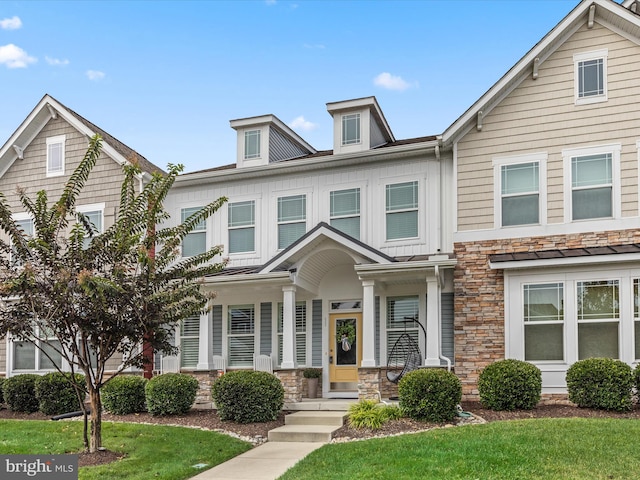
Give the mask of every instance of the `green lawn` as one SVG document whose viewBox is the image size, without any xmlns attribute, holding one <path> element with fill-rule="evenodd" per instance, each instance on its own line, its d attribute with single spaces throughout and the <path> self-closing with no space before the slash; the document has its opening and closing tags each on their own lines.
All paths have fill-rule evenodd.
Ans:
<svg viewBox="0 0 640 480">
<path fill-rule="evenodd" d="M 626 419 L 538 419 L 491 423 L 487 424 L 435 430 L 424 433 L 341 444 L 327 445 L 315 451 L 285 474 L 281 480 L 333 479 L 468 479 L 472 480 L 507 479 L 554 479 L 571 480 L 604 479 L 608 480 L 640 478 L 640 456 L 636 442 L 640 435 L 640 422 Z"/>
<path fill-rule="evenodd" d="M 250 449 L 250 444 L 218 433 L 187 428 L 104 422 L 103 427 L 103 443 L 107 449 L 126 454 L 126 458 L 117 462 L 101 466 L 81 468 L 79 472 L 79 480 L 104 479 L 115 480 L 119 479 L 136 480 L 160 479 L 171 480 L 186 479 L 200 472 L 192 466 L 201 463 L 214 466 Z M 82 422 L 68 422 L 0 420 L 0 454 L 11 454 L 75 453 L 82 449 Z"/>
</svg>

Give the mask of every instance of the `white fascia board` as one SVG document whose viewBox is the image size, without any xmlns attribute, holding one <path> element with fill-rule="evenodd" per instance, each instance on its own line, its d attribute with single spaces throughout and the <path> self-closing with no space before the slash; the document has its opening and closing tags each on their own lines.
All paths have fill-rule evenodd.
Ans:
<svg viewBox="0 0 640 480">
<path fill-rule="evenodd" d="M 436 267 L 447 269 L 453 269 L 457 264 L 457 259 L 443 259 L 441 260 L 432 260 L 408 262 L 398 262 L 382 264 L 355 265 L 354 269 L 361 277 L 392 273 L 414 272 L 423 270 L 426 271 L 432 270 Z"/>
<path fill-rule="evenodd" d="M 325 157 L 318 157 L 311 160 L 307 158 L 297 159 L 274 163 L 264 166 L 248 167 L 190 173 L 179 175 L 175 180 L 175 185 L 187 186 L 210 183 L 212 181 L 231 181 L 270 176 L 276 176 L 303 171 L 307 172 L 318 170 L 387 160 L 404 158 L 421 154 L 427 154 L 429 150 L 435 151 L 435 147 L 439 146 L 440 141 L 436 139 L 431 141 L 401 145 L 345 154 L 329 155 Z"/>
<path fill-rule="evenodd" d="M 507 270 L 560 267 L 595 265 L 608 264 L 635 263 L 640 262 L 640 253 L 635 253 L 631 254 L 620 254 L 596 255 L 577 257 L 530 260 L 513 261 L 489 263 L 490 270 Z"/>
<path fill-rule="evenodd" d="M 443 133 L 443 144 L 451 143 L 454 138 L 459 136 L 458 132 L 466 127 L 469 122 L 474 122 L 478 113 L 481 109 L 486 116 L 487 112 L 485 107 L 494 102 L 494 97 L 507 95 L 502 91 L 516 79 L 529 70 L 535 58 L 540 56 L 547 49 L 569 32 L 574 31 L 586 21 L 586 16 L 591 5 L 596 5 L 596 17 L 600 8 L 604 9 L 615 15 L 621 15 L 620 5 L 608 0 L 584 0 L 579 4 L 517 63 L 495 84 Z M 640 20 L 631 12 L 627 11 L 629 21 L 636 24 L 640 24 Z M 546 52 L 545 58 L 540 58 L 541 62 L 553 52 Z M 518 84 L 512 84 L 509 88 L 514 89 Z M 558 42 L 557 48 L 564 42 Z"/>
<path fill-rule="evenodd" d="M 249 285 L 259 283 L 263 284 L 267 283 L 275 285 L 284 284 L 291 284 L 289 272 L 268 272 L 270 273 L 239 274 L 224 276 L 226 275 L 219 275 L 212 277 L 206 277 L 204 281 L 204 285 L 209 286 L 220 284 Z"/>
</svg>

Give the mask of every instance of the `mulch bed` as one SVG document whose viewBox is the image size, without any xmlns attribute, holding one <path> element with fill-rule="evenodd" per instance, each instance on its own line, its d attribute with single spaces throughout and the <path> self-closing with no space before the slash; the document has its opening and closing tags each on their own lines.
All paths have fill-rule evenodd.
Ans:
<svg viewBox="0 0 640 480">
<path fill-rule="evenodd" d="M 473 423 L 535 418 L 568 418 L 572 417 L 593 418 L 617 418 L 640 419 L 640 407 L 636 406 L 629 412 L 612 412 L 592 409 L 578 408 L 572 405 L 557 404 L 551 405 L 541 405 L 530 411 L 517 410 L 510 412 L 498 412 L 482 408 L 481 404 L 474 402 L 467 402 L 462 405 L 464 411 L 473 413 L 475 418 L 467 419 L 457 419 L 448 425 L 427 423 L 405 418 L 388 422 L 380 430 L 355 429 L 346 425 L 334 433 L 334 441 L 340 442 L 423 431 L 438 427 L 460 425 Z M 221 420 L 214 410 L 192 410 L 185 415 L 165 417 L 154 417 L 147 413 L 120 415 L 103 414 L 103 421 L 110 421 L 183 426 L 224 432 L 254 443 L 259 444 L 265 441 L 269 430 L 284 425 L 284 418 L 287 412 L 283 412 L 275 421 L 263 423 L 241 424 Z M 122 458 L 122 454 L 106 450 L 91 454 L 82 452 L 79 457 L 79 466 L 88 466 L 108 463 Z M 48 420 L 50 417 L 40 413 L 25 414 L 0 408 L 0 419 L 39 420 Z"/>
</svg>

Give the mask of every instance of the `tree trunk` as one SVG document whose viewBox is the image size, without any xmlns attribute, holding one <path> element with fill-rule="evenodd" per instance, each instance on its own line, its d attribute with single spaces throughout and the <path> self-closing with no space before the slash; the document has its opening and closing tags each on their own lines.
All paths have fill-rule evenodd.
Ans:
<svg viewBox="0 0 640 480">
<path fill-rule="evenodd" d="M 91 426 L 90 453 L 93 453 L 97 451 L 102 447 L 101 424 L 101 402 L 100 391 L 93 386 L 91 386 L 89 392 L 91 408 Z"/>
</svg>

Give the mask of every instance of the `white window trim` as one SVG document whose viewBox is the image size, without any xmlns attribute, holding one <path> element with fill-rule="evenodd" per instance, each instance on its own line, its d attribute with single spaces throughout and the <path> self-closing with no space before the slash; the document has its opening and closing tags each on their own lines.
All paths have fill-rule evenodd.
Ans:
<svg viewBox="0 0 640 480">
<path fill-rule="evenodd" d="M 102 231 L 98 233 L 102 233 L 105 231 L 104 218 L 104 212 L 106 205 L 103 201 L 102 203 L 98 203 L 82 205 L 78 205 L 75 210 L 80 213 L 85 213 L 101 211 L 101 219 Z"/>
<path fill-rule="evenodd" d="M 260 219 L 259 210 L 259 199 L 255 198 L 238 199 L 234 198 L 233 201 L 229 200 L 225 212 L 224 225 L 226 225 L 225 251 L 231 256 L 235 258 L 250 257 L 254 257 L 257 252 L 259 240 L 259 217 Z M 254 221 L 253 225 L 254 233 L 254 251 L 232 252 L 230 250 L 230 230 L 248 228 L 250 226 L 232 227 L 229 226 L 229 210 L 228 205 L 239 203 L 251 202 L 252 201 L 254 205 Z"/>
<path fill-rule="evenodd" d="M 279 248 L 279 228 L 280 223 L 278 220 L 278 200 L 281 198 L 303 195 L 305 196 L 306 207 L 305 214 L 305 234 L 308 233 L 311 220 L 311 212 L 314 212 L 312 203 L 313 199 L 313 189 L 309 189 L 307 190 L 299 190 L 278 192 L 274 192 L 272 202 L 273 216 L 272 214 L 273 221 L 269 223 L 274 226 L 273 235 L 270 235 L 269 241 L 274 243 L 273 251 L 278 252 L 285 250 L 288 246 L 283 249 Z M 302 221 L 292 221 L 288 222 L 282 222 L 282 224 L 297 223 L 302 223 Z"/>
<path fill-rule="evenodd" d="M 225 359 L 227 359 L 227 369 L 230 370 L 252 368 L 249 366 L 234 366 L 230 365 L 229 336 L 237 336 L 240 334 L 229 334 L 229 307 L 234 307 L 246 305 L 253 305 L 254 311 L 254 331 L 253 335 L 254 339 L 254 354 L 260 352 L 261 312 L 261 302 L 249 303 L 244 303 L 240 300 L 237 302 L 231 303 L 223 305 L 223 309 L 222 313 L 223 317 L 222 332 L 222 354 Z"/>
<path fill-rule="evenodd" d="M 608 100 L 607 62 L 608 56 L 608 48 L 594 51 L 586 52 L 573 55 L 574 67 L 574 96 L 576 105 L 583 105 L 604 102 Z M 603 94 L 586 97 L 579 97 L 579 70 L 578 66 L 580 62 L 602 59 L 603 61 Z"/>
<path fill-rule="evenodd" d="M 262 158 L 262 149 L 263 151 L 262 140 L 263 134 L 262 129 L 258 128 L 257 129 L 253 128 L 255 129 L 250 129 L 244 130 L 243 137 L 243 156 L 244 160 L 254 160 Z M 246 150 L 247 140 L 246 141 L 248 134 L 255 134 L 257 131 L 258 137 L 258 151 L 256 155 L 249 155 Z"/>
<path fill-rule="evenodd" d="M 200 209 L 205 207 L 207 205 L 200 202 L 194 202 L 196 203 L 181 204 L 177 209 L 177 213 L 176 218 L 178 221 L 177 225 L 182 224 L 182 213 L 183 209 L 196 208 Z M 205 222 L 204 230 L 199 230 L 195 229 L 190 233 L 198 233 L 205 232 L 205 251 L 209 249 L 209 245 L 211 245 L 209 236 L 210 234 L 210 225 L 211 217 L 209 217 Z M 191 258 L 189 257 L 182 257 L 182 242 L 180 245 L 180 254 L 181 258 Z"/>
<path fill-rule="evenodd" d="M 57 371 L 55 368 L 49 369 L 45 369 L 41 368 L 43 354 L 38 346 L 35 346 L 34 363 L 34 369 L 15 369 L 15 343 L 23 343 L 23 341 L 16 339 L 10 334 L 7 337 L 7 344 L 6 373 L 10 376 L 28 373 L 50 372 Z M 69 370 L 69 365 L 61 354 L 61 364 L 60 366 L 63 371 Z M 45 340 L 59 340 L 57 336 L 50 336 Z M 35 343 L 40 344 L 39 338 Z M 24 343 L 31 343 L 33 342 L 24 341 Z"/>
<path fill-rule="evenodd" d="M 359 221 L 359 238 L 358 240 L 362 241 L 363 233 L 363 189 L 359 186 L 350 187 L 344 188 L 337 186 L 333 186 L 327 190 L 326 196 L 328 203 L 328 224 L 331 225 L 331 221 L 335 219 L 337 220 L 341 219 L 358 217 Z M 331 194 L 335 192 L 339 192 L 351 190 L 355 190 L 358 189 L 359 201 L 359 210 L 358 214 L 343 215 L 331 216 Z"/>
<path fill-rule="evenodd" d="M 51 177 L 60 176 L 64 175 L 65 171 L 65 151 L 66 135 L 59 135 L 55 136 L 46 138 L 46 177 Z M 53 144 L 61 144 L 61 161 L 62 163 L 60 171 L 50 171 L 49 146 Z"/>
<path fill-rule="evenodd" d="M 341 116 L 341 145 L 345 146 L 362 145 L 362 116 L 360 112 L 355 112 L 353 113 L 346 113 Z M 357 141 L 346 141 L 344 137 L 344 123 L 347 117 L 353 117 L 358 119 L 358 134 Z"/>
<path fill-rule="evenodd" d="M 497 229 L 508 229 L 528 227 L 534 225 L 547 225 L 547 166 L 548 154 L 544 152 L 535 153 L 503 157 L 494 157 L 492 161 L 494 172 L 494 227 Z M 513 165 L 531 163 L 537 162 L 539 166 L 538 194 L 539 196 L 539 224 L 533 224 L 506 226 L 502 227 L 502 184 L 501 167 L 507 165 Z"/>
<path fill-rule="evenodd" d="M 12 219 L 17 222 L 21 221 L 30 220 L 33 224 L 33 232 L 34 236 L 36 234 L 35 227 L 35 223 L 33 218 L 29 213 L 25 212 L 18 212 L 20 213 L 16 213 L 12 214 Z M 13 264 L 13 260 L 10 256 L 10 263 Z M 10 246 L 11 248 L 12 243 L 12 241 Z M 12 252 L 10 255 L 13 256 Z"/>
<path fill-rule="evenodd" d="M 380 196 L 381 206 L 380 210 L 382 215 L 381 222 L 384 228 L 379 229 L 381 237 L 381 243 L 387 246 L 394 246 L 421 243 L 424 238 L 424 223 L 427 216 L 426 187 L 427 183 L 423 176 L 418 178 L 414 177 L 408 177 L 386 178 L 380 185 Z M 412 182 L 417 182 L 418 190 L 418 204 L 417 208 L 418 216 L 418 236 L 412 237 L 393 239 L 387 239 L 387 219 L 386 198 L 386 186 Z"/>
<path fill-rule="evenodd" d="M 590 222 L 615 219 L 621 219 L 621 194 L 620 187 L 621 183 L 620 168 L 621 143 L 597 146 L 566 149 L 562 149 L 564 176 L 564 219 L 565 223 Z M 612 154 L 612 217 L 608 217 L 588 219 L 573 220 L 572 205 L 572 169 L 571 160 L 575 157 L 589 156 L 600 154 Z"/>
</svg>

